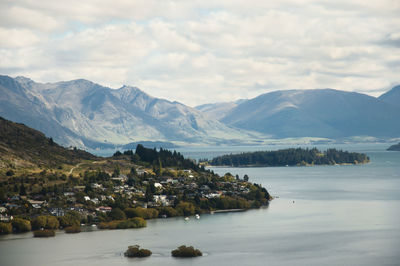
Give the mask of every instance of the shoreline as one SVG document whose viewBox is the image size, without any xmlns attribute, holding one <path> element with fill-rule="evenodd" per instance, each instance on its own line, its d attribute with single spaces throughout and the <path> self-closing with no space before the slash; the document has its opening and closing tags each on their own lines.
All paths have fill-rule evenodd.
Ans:
<svg viewBox="0 0 400 266">
<path fill-rule="evenodd" d="M 241 165 L 237 166 L 229 165 L 208 165 L 204 167 L 212 168 L 210 167 L 217 168 L 261 168 L 280 167 L 305 167 L 324 166 L 345 166 L 360 165 L 369 164 L 370 162 L 369 160 L 368 162 L 350 163 L 327 164 L 316 164 L 296 165 L 282 165 L 276 166 L 262 165 Z"/>
</svg>

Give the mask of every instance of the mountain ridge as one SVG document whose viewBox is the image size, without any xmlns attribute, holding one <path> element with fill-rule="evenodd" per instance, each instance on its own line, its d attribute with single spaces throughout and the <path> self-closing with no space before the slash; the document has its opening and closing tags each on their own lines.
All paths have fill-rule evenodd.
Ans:
<svg viewBox="0 0 400 266">
<path fill-rule="evenodd" d="M 133 142 L 144 141 L 162 141 L 182 143 L 202 143 L 215 144 L 229 142 L 243 142 L 258 138 L 260 134 L 236 129 L 225 125 L 216 120 L 208 119 L 199 111 L 183 104 L 153 97 L 138 88 L 125 85 L 118 89 L 113 89 L 82 79 L 52 83 L 37 83 L 27 78 L 21 77 L 13 78 L 6 76 L 0 76 L 0 104 L 0 115 L 11 120 L 24 123 L 45 133 L 64 145 L 96 147 L 109 144 L 122 145 Z"/>
</svg>

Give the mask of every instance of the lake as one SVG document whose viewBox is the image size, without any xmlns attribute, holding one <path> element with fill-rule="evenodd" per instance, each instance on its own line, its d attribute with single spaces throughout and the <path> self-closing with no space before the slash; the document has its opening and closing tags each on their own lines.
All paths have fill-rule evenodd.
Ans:
<svg viewBox="0 0 400 266">
<path fill-rule="evenodd" d="M 385 152 L 388 145 L 376 144 L 363 145 L 328 145 L 350 151 L 366 152 L 371 159 L 371 163 L 364 165 L 340 166 L 246 168 L 212 168 L 216 173 L 249 174 L 251 182 L 259 183 L 266 187 L 271 194 L 277 197 L 270 203 L 269 207 L 245 212 L 202 215 L 198 221 L 192 217 L 188 222 L 181 217 L 177 218 L 149 220 L 147 228 L 109 231 L 94 230 L 77 234 L 66 234 L 58 231 L 55 238 L 43 239 L 32 238 L 32 233 L 17 235 L 0 236 L 0 265 L 4 266 L 41 265 L 213 265 L 305 265 L 400 265 L 400 227 L 400 152 Z M 193 158 L 210 158 L 220 154 L 253 150 L 283 148 L 282 147 L 214 147 L 180 148 L 180 152 Z M 190 259 L 177 259 L 170 256 L 171 250 L 182 244 L 192 245 L 204 252 L 204 257 Z M 151 257 L 143 259 L 129 259 L 122 256 L 127 247 L 136 243 L 154 252 Z M 325 150 L 326 146 L 316 146 Z"/>
</svg>

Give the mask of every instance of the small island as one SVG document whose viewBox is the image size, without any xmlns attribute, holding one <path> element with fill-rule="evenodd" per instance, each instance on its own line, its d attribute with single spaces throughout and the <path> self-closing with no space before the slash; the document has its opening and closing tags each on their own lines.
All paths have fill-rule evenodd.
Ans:
<svg viewBox="0 0 400 266">
<path fill-rule="evenodd" d="M 366 154 L 333 149 L 329 149 L 323 152 L 315 148 L 311 149 L 295 148 L 289 148 L 291 149 L 286 149 L 274 151 L 264 151 L 250 152 L 238 154 L 232 154 L 220 156 L 208 161 L 204 161 L 202 162 L 214 166 L 250 167 L 251 166 L 258 167 L 281 166 L 295 166 L 318 165 L 352 164 L 357 164 L 368 163 L 370 160 Z"/>
<path fill-rule="evenodd" d="M 139 245 L 132 245 L 134 246 L 129 246 L 127 250 L 124 254 L 124 256 L 132 258 L 133 257 L 141 258 L 148 257 L 152 255 L 152 253 L 150 250 L 146 249 L 141 249 Z"/>
<path fill-rule="evenodd" d="M 391 146 L 386 150 L 390 151 L 400 151 L 400 143 L 396 144 L 395 144 Z"/>
<path fill-rule="evenodd" d="M 198 249 L 196 249 L 192 246 L 186 247 L 188 246 L 183 245 L 172 251 L 171 252 L 172 256 L 175 257 L 180 257 L 185 258 L 202 256 L 202 252 Z"/>
</svg>

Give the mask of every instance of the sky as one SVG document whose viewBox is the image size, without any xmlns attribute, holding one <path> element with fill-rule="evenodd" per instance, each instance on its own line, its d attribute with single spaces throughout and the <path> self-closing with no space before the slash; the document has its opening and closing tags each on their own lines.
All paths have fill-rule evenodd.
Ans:
<svg viewBox="0 0 400 266">
<path fill-rule="evenodd" d="M 153 96 L 181 102 L 190 106 L 207 103 L 231 101 L 254 97 L 260 94 L 277 90 L 329 88 L 364 93 L 374 96 L 378 96 L 400 82 L 400 0 L 283 0 L 279 1 L 241 0 L 159 0 L 84 0 L 57 1 L 51 0 L 0 0 L 0 74 L 13 76 L 26 76 L 38 82 L 54 82 L 84 78 L 115 89 L 125 85 L 136 86 Z"/>
</svg>

